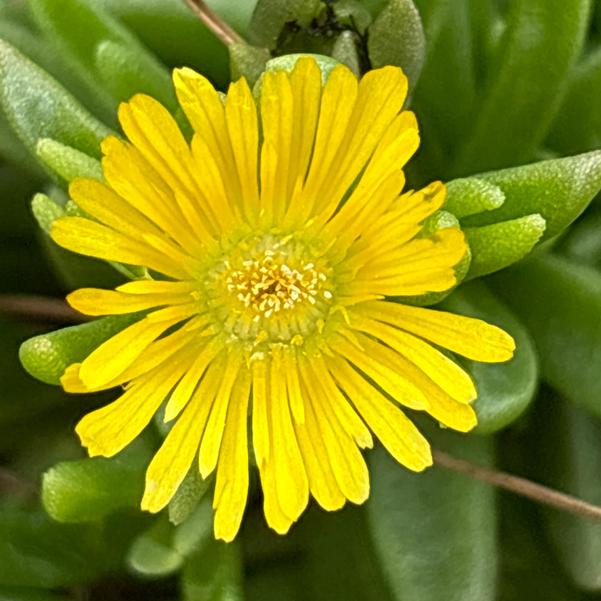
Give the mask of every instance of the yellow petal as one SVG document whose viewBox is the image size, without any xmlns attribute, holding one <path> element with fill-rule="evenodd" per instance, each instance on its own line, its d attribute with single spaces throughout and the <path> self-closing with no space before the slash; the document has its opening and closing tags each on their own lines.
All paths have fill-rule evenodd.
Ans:
<svg viewBox="0 0 601 601">
<path fill-rule="evenodd" d="M 250 373 L 246 371 L 238 380 L 232 395 L 237 401 L 230 404 L 218 464 L 213 507 L 216 507 L 214 523 L 215 538 L 228 542 L 234 539 L 239 529 L 247 500 L 249 480 L 248 469 L 248 410 L 250 390 Z"/>
<path fill-rule="evenodd" d="M 432 464 L 432 457 L 429 444 L 403 412 L 385 397 L 354 370 L 346 361 L 338 358 L 329 361 L 332 372 L 341 388 L 345 391 L 359 412 L 390 454 L 401 464 L 414 471 L 421 471 Z"/>
<path fill-rule="evenodd" d="M 121 397 L 112 403 L 85 416 L 76 427 L 76 431 L 90 456 L 114 456 L 142 432 L 158 409 L 175 383 L 186 369 L 186 363 L 179 361 L 160 366 L 152 373 L 131 385 Z"/>
<path fill-rule="evenodd" d="M 365 317 L 351 317 L 352 326 L 380 340 L 420 368 L 427 375 L 453 398 L 458 402 L 469 403 L 477 397 L 476 389 L 469 375 L 456 363 L 424 341 L 401 330 Z"/>
<path fill-rule="evenodd" d="M 202 406 L 204 399 L 196 398 L 186 409 L 170 431 L 148 467 L 144 494 L 141 504 L 141 508 L 152 513 L 158 512 L 168 504 L 188 472 L 195 458 L 198 448 L 202 431 L 199 427 L 198 420 L 200 414 L 203 410 Z"/>
<path fill-rule="evenodd" d="M 394 326 L 405 330 L 461 355 L 473 360 L 492 363 L 507 361 L 514 355 L 515 343 L 511 336 L 499 328 L 478 319 L 457 315 L 446 312 L 382 301 L 370 301 L 356 307 L 357 311 Z"/>
<path fill-rule="evenodd" d="M 235 351 L 231 351 L 228 356 L 226 365 L 222 377 L 219 389 L 212 406 L 210 416 L 202 440 L 199 453 L 199 470 L 204 479 L 214 470 L 217 462 L 224 429 L 228 406 L 230 402 L 239 402 L 238 398 L 231 398 L 232 390 L 240 369 L 242 361 L 240 354 Z"/>
<path fill-rule="evenodd" d="M 144 350 L 148 346 L 170 327 L 183 319 L 181 315 L 177 317 L 153 323 L 147 317 L 126 328 L 103 343 L 88 356 L 82 363 L 79 374 L 85 385 L 91 387 L 98 387 L 110 381 L 121 373 L 135 361 Z"/>
</svg>

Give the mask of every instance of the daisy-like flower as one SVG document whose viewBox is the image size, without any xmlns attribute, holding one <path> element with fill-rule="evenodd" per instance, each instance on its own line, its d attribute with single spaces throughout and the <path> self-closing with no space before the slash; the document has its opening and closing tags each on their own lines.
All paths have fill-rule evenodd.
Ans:
<svg viewBox="0 0 601 601">
<path fill-rule="evenodd" d="M 216 470 L 214 498 L 216 537 L 230 541 L 238 531 L 247 500 L 249 481 L 249 434 L 260 474 L 267 524 L 284 534 L 307 506 L 310 493 L 325 510 L 336 510 L 349 501 L 362 504 L 370 493 L 368 472 L 361 449 L 373 446 L 372 433 L 402 465 L 417 472 L 432 464 L 429 445 L 400 407 L 427 412 L 446 427 L 468 432 L 476 423 L 474 382 L 442 348 L 477 361 L 498 362 L 511 358 L 515 343 L 503 330 L 478 320 L 400 303 L 398 298 L 448 290 L 457 282 L 454 268 L 468 251 L 462 231 L 454 227 L 422 234 L 422 222 L 443 205 L 446 190 L 440 182 L 404 194 L 403 166 L 418 147 L 419 137 L 415 114 L 403 110 L 408 81 L 399 68 L 387 67 L 370 72 L 359 80 L 346 66 L 335 66 L 324 85 L 320 69 L 313 57 L 300 58 L 292 71 L 265 72 L 257 103 L 244 78 L 230 85 L 225 101 L 205 78 L 189 69 L 175 70 L 174 80 L 179 102 L 195 132 L 189 144 L 167 110 L 149 96 L 139 95 L 120 107 L 119 118 L 128 142 L 111 136 L 102 143 L 104 182 L 78 178 L 70 187 L 70 195 L 86 216 L 64 217 L 54 222 L 51 235 L 60 246 L 85 255 L 147 268 L 148 277 L 119 286 L 116 290 L 80 289 L 67 297 L 72 306 L 86 315 L 140 314 L 137 321 L 99 346 L 80 364 L 70 365 L 61 380 L 66 391 L 85 392 L 124 386 L 124 392 L 116 401 L 85 416 L 75 429 L 91 456 L 114 456 L 140 434 L 164 403 L 164 420 L 174 424 L 148 468 L 142 508 L 155 513 L 167 505 L 193 464 L 204 479 Z"/>
</svg>

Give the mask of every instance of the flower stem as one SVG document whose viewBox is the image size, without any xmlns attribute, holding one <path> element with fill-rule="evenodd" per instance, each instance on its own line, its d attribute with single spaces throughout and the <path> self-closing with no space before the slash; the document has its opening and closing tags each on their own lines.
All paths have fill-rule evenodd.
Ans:
<svg viewBox="0 0 601 601">
<path fill-rule="evenodd" d="M 69 324 L 82 322 L 87 320 L 84 316 L 72 309 L 62 300 L 49 297 L 30 295 L 20 295 L 2 294 L 0 297 L 0 315 L 6 315 L 18 317 L 23 317 L 37 321 L 46 321 L 54 323 L 65 323 Z"/>
<path fill-rule="evenodd" d="M 446 469 L 460 473 L 494 486 L 528 498 L 536 502 L 591 519 L 597 521 L 601 521 L 601 507 L 548 487 L 508 473 L 479 466 L 465 460 L 457 458 L 438 450 L 433 450 L 435 464 Z"/>
<path fill-rule="evenodd" d="M 227 46 L 237 43 L 244 43 L 243 38 L 232 28 L 214 11 L 202 0 L 184 0 L 195 15 Z"/>
</svg>

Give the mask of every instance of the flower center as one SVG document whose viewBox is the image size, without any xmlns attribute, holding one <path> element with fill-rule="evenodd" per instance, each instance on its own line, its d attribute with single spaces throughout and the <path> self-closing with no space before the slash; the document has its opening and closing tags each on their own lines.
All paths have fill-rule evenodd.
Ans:
<svg viewBox="0 0 601 601">
<path fill-rule="evenodd" d="M 224 251 L 209 270 L 206 285 L 209 308 L 213 311 L 216 324 L 229 337 L 248 345 L 252 351 L 262 344 L 277 343 L 300 345 L 311 335 L 322 331 L 334 300 L 334 285 L 332 271 L 323 254 L 304 241 L 292 236 L 283 237 L 267 234 L 260 237 L 243 240 Z"/>
<path fill-rule="evenodd" d="M 328 280 L 324 272 L 316 270 L 314 263 L 307 263 L 298 268 L 293 268 L 285 263 L 285 256 L 277 255 L 272 251 L 266 251 L 261 259 L 245 260 L 242 269 L 233 270 L 226 279 L 227 289 L 231 292 L 236 294 L 237 299 L 254 312 L 254 321 L 258 321 L 262 318 L 268 318 L 275 313 L 292 309 L 297 305 L 307 302 L 315 306 L 320 290 L 326 299 L 332 299 L 332 293 L 327 290 L 321 291 L 321 285 Z"/>
</svg>

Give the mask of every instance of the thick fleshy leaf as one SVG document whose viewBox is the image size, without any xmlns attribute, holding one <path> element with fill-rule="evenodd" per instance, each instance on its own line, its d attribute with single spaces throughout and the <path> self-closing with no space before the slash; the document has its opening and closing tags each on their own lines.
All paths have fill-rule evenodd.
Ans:
<svg viewBox="0 0 601 601">
<path fill-rule="evenodd" d="M 455 172 L 460 175 L 483 170 L 515 165 L 532 159 L 538 145 L 543 139 L 558 108 L 566 88 L 567 77 L 583 46 L 591 4 L 590 0 L 574 0 L 568 3 L 563 0 L 516 0 L 510 4 L 507 27 L 500 45 L 501 51 L 496 61 L 498 66 L 483 92 L 481 105 L 475 114 L 473 125 L 464 137 L 465 143 L 458 156 Z M 512 107 L 508 111 L 508 98 Z M 520 83 L 517 94 L 516 82 Z"/>
<path fill-rule="evenodd" d="M 230 71 L 233 82 L 243 76 L 247 79 L 250 85 L 254 85 L 266 67 L 267 62 L 271 57 L 269 51 L 265 48 L 253 46 L 243 43 L 235 43 L 228 46 L 230 61 Z"/>
<path fill-rule="evenodd" d="M 185 65 L 200 71 L 216 83 L 219 88 L 226 87 L 228 80 L 228 59 L 227 50 L 224 45 L 194 14 L 181 0 L 93 0 L 115 16 L 134 33 L 139 39 L 168 65 L 177 66 Z M 232 2 L 232 0 L 210 0 L 206 3 L 227 22 L 245 37 L 256 0 L 246 0 L 242 2 Z"/>
<path fill-rule="evenodd" d="M 182 566 L 184 559 L 172 546 L 173 527 L 164 519 L 159 518 L 151 528 L 137 537 L 129 551 L 126 560 L 129 567 L 135 572 L 148 577 L 163 577 L 178 571 Z"/>
<path fill-rule="evenodd" d="M 203 480 L 197 470 L 193 468 L 188 474 L 178 488 L 168 507 L 169 520 L 173 524 L 177 526 L 185 521 L 196 509 L 199 503 L 209 488 L 211 483 L 211 479 Z"/>
<path fill-rule="evenodd" d="M 502 272 L 490 280 L 491 286 L 510 306 L 521 321 L 527 325 L 539 353 L 542 378 L 569 399 L 601 417 L 601 381 L 595 367 L 601 358 L 601 273 L 590 267 L 576 264 L 566 259 L 550 255 L 544 255 L 520 264 L 513 269 Z"/>
<path fill-rule="evenodd" d="M 569 88 L 546 141 L 549 147 L 563 154 L 568 154 L 597 149 L 601 146 L 601 112 L 598 105 L 598 100 L 601 96 L 601 48 L 597 48 L 583 59 L 572 72 L 569 79 Z"/>
<path fill-rule="evenodd" d="M 255 7 L 249 29 L 249 38 L 253 44 L 271 49 L 275 48 L 280 34 L 287 23 L 295 22 L 301 25 L 308 25 L 313 18 L 319 13 L 322 7 L 319 0 L 258 0 Z"/>
<path fill-rule="evenodd" d="M 33 198 L 31 204 L 32 212 L 38 224 L 44 232 L 49 233 L 53 221 L 65 215 L 64 208 L 46 195 L 38 192 Z"/>
<path fill-rule="evenodd" d="M 27 512 L 23 510 L 4 507 L 0 514 L 0 585 L 16 585 L 49 588 L 71 585 L 97 577 L 107 570 L 113 559 L 104 546 L 100 524 L 80 526 L 59 524 L 40 511 Z"/>
<path fill-rule="evenodd" d="M 224 543 L 210 539 L 203 549 L 189 558 L 184 566 L 181 577 L 182 601 L 196 601 L 200 599 L 206 599 L 212 601 L 238 601 L 243 598 L 242 583 L 242 570 L 239 547 L 234 543 Z"/>
<path fill-rule="evenodd" d="M 31 0 L 30 4 L 34 18 L 41 29 L 68 61 L 78 66 L 85 75 L 90 87 L 98 90 L 98 94 L 107 96 L 116 107 L 118 101 L 125 100 L 135 92 L 148 92 L 168 106 L 175 107 L 175 98 L 166 68 L 122 25 L 94 2 L 87 0 Z"/>
<path fill-rule="evenodd" d="M 516 349 L 513 359 L 504 364 L 487 364 L 470 361 L 462 362 L 474 380 L 478 394 L 474 405 L 478 418 L 477 433 L 486 434 L 502 429 L 517 419 L 528 407 L 534 398 L 538 381 L 538 358 L 531 339 L 526 329 L 505 305 L 480 281 L 463 285 L 442 303 L 442 308 L 451 312 L 478 318 L 501 327 L 513 337 L 516 343 Z"/>
<path fill-rule="evenodd" d="M 31 338 L 22 344 L 19 351 L 19 357 L 24 368 L 33 376 L 40 380 L 49 384 L 59 384 L 61 377 L 68 366 L 81 361 L 103 342 L 140 318 L 140 314 L 115 316 L 101 318 L 89 323 L 69 327 Z"/>
<path fill-rule="evenodd" d="M 459 219 L 472 215 L 499 208 L 505 202 L 505 196 L 501 189 L 493 184 L 473 176 L 472 178 L 462 178 L 450 181 L 446 184 L 447 190 L 447 196 L 444 207 L 448 211 L 454 215 Z"/>
<path fill-rule="evenodd" d="M 546 223 L 543 217 L 538 214 L 534 214 L 511 220 L 478 227 L 465 228 L 464 232 L 472 254 L 472 258 L 466 279 L 471 279 L 492 273 L 502 269 L 520 260 L 529 254 L 544 234 Z"/>
<path fill-rule="evenodd" d="M 446 601 L 453 599 L 464 601 L 491 601 L 495 600 L 496 558 L 496 531 L 493 490 L 480 482 L 435 466 L 421 474 L 412 474 L 402 469 L 379 447 L 371 455 L 372 491 L 367 506 L 368 515 L 376 551 L 397 601 L 411 600 Z M 492 440 L 482 437 L 467 437 L 440 430 L 428 436 L 434 446 L 479 464 L 488 465 L 492 459 Z"/>
<path fill-rule="evenodd" d="M 36 148 L 36 154 L 43 164 L 59 176 L 66 182 L 70 182 L 77 177 L 82 177 L 98 179 L 102 179 L 102 171 L 100 163 L 98 160 L 80 151 L 49 138 L 43 138 L 38 141 Z"/>
<path fill-rule="evenodd" d="M 99 42 L 95 50 L 94 63 L 103 87 L 111 93 L 112 98 L 116 101 L 127 101 L 137 93 L 145 93 L 158 100 L 170 110 L 175 111 L 177 107 L 176 99 L 168 70 L 154 61 L 145 53 L 141 53 L 137 43 L 134 47 L 130 44 L 110 39 L 105 39 Z"/>
<path fill-rule="evenodd" d="M 565 402 L 557 396 L 550 393 L 544 397 L 544 405 L 537 414 L 536 446 L 545 449 L 533 464 L 533 476 L 548 485 L 596 505 L 601 504 L 601 489 L 598 476 L 601 469 L 601 424 L 586 412 Z M 565 512 L 545 510 L 545 519 L 549 534 L 563 568 L 578 587 L 588 591 L 601 591 L 601 566 L 599 559 L 601 552 L 601 525 L 590 520 Z"/>
<path fill-rule="evenodd" d="M 121 508 L 138 506 L 143 493 L 145 468 L 150 459 L 151 449 L 144 441 L 138 440 L 117 456 L 113 458 L 95 458 L 62 462 L 52 467 L 44 474 L 42 484 L 42 501 L 47 512 L 57 521 L 75 523 L 97 520 Z"/>
<path fill-rule="evenodd" d="M 7 43 L 0 40 L 0 105 L 16 135 L 35 157 L 38 140 L 45 138 L 50 138 L 95 157 L 100 156 L 100 141 L 111 132 L 87 112 L 71 95 L 46 73 Z"/>
<path fill-rule="evenodd" d="M 426 51 L 426 43 L 424 31 L 419 13 L 415 6 L 413 0 L 390 0 L 368 29 L 368 53 L 372 67 L 376 68 L 388 65 L 393 65 L 401 67 L 407 76 L 412 87 L 417 83 L 424 63 Z"/>
<path fill-rule="evenodd" d="M 499 187 L 505 195 L 505 203 L 497 209 L 466 218 L 463 222 L 465 226 L 481 226 L 538 213 L 546 220 L 546 229 L 542 239 L 546 240 L 557 235 L 577 218 L 601 189 L 601 150 L 575 156 L 539 162 L 529 165 L 478 175 L 482 179 Z"/>
<path fill-rule="evenodd" d="M 582 263 L 593 266 L 601 267 L 601 237 L 599 233 L 601 230 L 601 213 L 595 210 L 591 210 L 575 223 L 557 245 L 557 251 L 578 263 Z"/>
<path fill-rule="evenodd" d="M 68 601 L 68 597 L 37 589 L 22 587 L 0 586 L 0 601 Z"/>
</svg>

